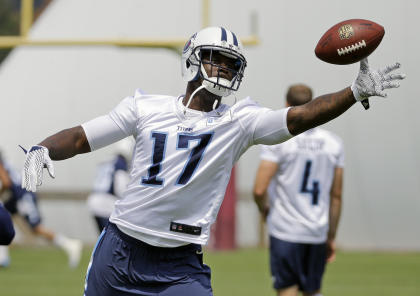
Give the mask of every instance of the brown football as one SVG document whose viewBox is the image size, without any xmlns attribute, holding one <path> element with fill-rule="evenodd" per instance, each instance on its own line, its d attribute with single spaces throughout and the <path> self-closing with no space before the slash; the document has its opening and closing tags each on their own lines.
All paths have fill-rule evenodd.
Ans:
<svg viewBox="0 0 420 296">
<path fill-rule="evenodd" d="M 320 39 L 315 49 L 315 53 L 318 58 L 328 63 L 343 65 L 355 63 L 370 55 L 379 45 L 385 33 L 384 28 L 380 25 L 372 21 L 361 19 L 351 19 L 339 23 L 330 28 Z"/>
</svg>

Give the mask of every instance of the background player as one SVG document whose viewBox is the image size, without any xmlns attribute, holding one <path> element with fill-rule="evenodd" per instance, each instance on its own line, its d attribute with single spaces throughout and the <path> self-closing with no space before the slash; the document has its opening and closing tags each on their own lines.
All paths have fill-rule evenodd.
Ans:
<svg viewBox="0 0 420 296">
<path fill-rule="evenodd" d="M 15 235 L 15 231 L 13 225 L 10 214 L 7 211 L 3 206 L 3 205 L 0 201 L 0 245 L 6 245 L 10 244 L 13 239 Z"/>
<path fill-rule="evenodd" d="M 13 225 L 10 214 L 8 212 L 4 207 L 1 201 L 0 202 L 0 245 L 6 245 L 10 244 L 13 239 L 15 235 L 15 231 Z M 2 181 L 3 180 L 8 177 L 7 176 L 4 170 L 0 169 L 0 196 L 2 195 L 5 190 L 5 188 Z M 2 157 L 0 151 L 0 161 Z"/>
<path fill-rule="evenodd" d="M 53 243 L 64 250 L 68 256 L 69 262 L 69 266 L 73 268 L 79 264 L 82 249 L 82 245 L 81 241 L 69 238 L 61 234 L 57 234 L 43 226 L 41 222 L 41 217 L 37 203 L 37 197 L 33 192 L 29 192 L 21 188 L 21 175 L 16 171 L 0 156 L 0 177 L 4 190 L 10 191 L 7 199 L 4 204 L 5 208 L 13 215 L 20 215 L 30 227 L 34 234 L 40 237 L 42 237 Z M 7 247 L 3 246 L 0 246 L 0 266 L 4 267 L 10 265 L 10 258 Z"/>
<path fill-rule="evenodd" d="M 216 217 L 224 196 L 232 166 L 252 144 L 277 144 L 340 115 L 358 101 L 374 95 L 384 96 L 383 89 L 398 87 L 396 80 L 405 78 L 402 74 L 384 76 L 382 71 L 370 70 L 366 60 L 361 63 L 362 69 L 352 86 L 335 93 L 322 96 L 304 105 L 274 111 L 260 106 L 249 98 L 240 101 L 232 106 L 221 104 L 221 98 L 237 90 L 241 84 L 246 62 L 239 39 L 233 32 L 219 27 L 211 27 L 194 34 L 184 47 L 181 63 L 183 79 L 188 82 L 185 94 L 177 97 L 158 95 L 138 95 L 126 98 L 108 114 L 92 120 L 82 125 L 61 131 L 29 149 L 25 162 L 22 185 L 33 192 L 42 182 L 42 172 L 45 165 L 50 175 L 55 176 L 51 159 L 61 160 L 98 149 L 126 137 L 133 136 L 136 142 L 130 176 L 130 181 L 122 199 L 117 201 L 108 225 L 100 237 L 87 273 L 85 289 L 85 296 L 100 295 L 212 295 L 209 269 L 202 261 L 201 245 L 208 241 L 210 228 Z M 399 63 L 387 68 L 388 72 L 399 68 Z"/>
<path fill-rule="evenodd" d="M 127 138 L 117 143 L 117 152 L 113 159 L 99 164 L 97 168 L 93 191 L 88 197 L 87 201 L 88 207 L 94 218 L 98 228 L 100 233 L 106 225 L 113 210 L 115 202 L 122 197 L 122 194 L 128 184 L 129 178 L 128 170 L 129 164 L 133 150 L 133 142 Z"/>
<path fill-rule="evenodd" d="M 267 223 L 270 240 L 270 260 L 271 270 L 274 286 L 279 296 L 297 295 L 299 289 L 305 295 L 320 295 L 321 283 L 326 261 L 332 261 L 335 257 L 335 238 L 341 210 L 342 183 L 343 177 L 344 155 L 342 141 L 335 134 L 320 128 L 313 128 L 282 144 L 269 146 L 262 146 L 261 155 L 261 160 L 257 173 L 253 192 L 255 201 L 262 215 L 267 218 Z M 312 90 L 305 85 L 299 84 L 290 87 L 287 93 L 286 106 L 299 106 L 312 100 Z M 267 188 L 268 190 L 269 203 L 267 199 Z"/>
</svg>

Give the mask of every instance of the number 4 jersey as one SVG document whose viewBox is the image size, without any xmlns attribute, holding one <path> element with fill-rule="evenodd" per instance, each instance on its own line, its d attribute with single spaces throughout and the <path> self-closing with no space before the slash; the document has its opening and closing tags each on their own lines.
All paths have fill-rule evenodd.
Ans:
<svg viewBox="0 0 420 296">
<path fill-rule="evenodd" d="M 278 164 L 278 170 L 272 179 L 268 189 L 268 193 L 270 197 L 270 211 L 267 221 L 269 234 L 281 240 L 303 243 L 320 243 L 325 242 L 327 237 L 330 200 L 330 191 L 334 176 L 335 167 L 344 167 L 344 155 L 342 142 L 340 138 L 328 131 L 319 128 L 315 128 L 297 136 L 283 144 L 270 146 L 262 146 L 261 158 Z"/>
<path fill-rule="evenodd" d="M 292 137 L 287 128 L 286 118 L 288 109 L 275 111 L 261 107 L 249 98 L 240 101 L 232 106 L 222 104 L 216 109 L 210 112 L 201 112 L 185 108 L 180 97 L 137 94 L 133 97 L 129 97 L 125 99 L 107 115 L 97 118 L 82 125 L 88 139 L 92 151 L 128 136 L 134 136 L 136 144 L 131 167 L 130 181 L 122 199 L 117 201 L 109 221 L 116 224 L 123 232 L 155 246 L 174 247 L 190 243 L 205 244 L 209 237 L 210 226 L 215 220 L 223 199 L 233 165 L 244 152 L 253 144 L 274 144 L 282 142 Z"/>
</svg>

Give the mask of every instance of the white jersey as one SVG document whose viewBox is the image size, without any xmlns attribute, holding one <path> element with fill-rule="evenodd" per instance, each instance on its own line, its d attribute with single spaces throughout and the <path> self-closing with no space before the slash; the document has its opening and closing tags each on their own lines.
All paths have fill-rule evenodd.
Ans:
<svg viewBox="0 0 420 296">
<path fill-rule="evenodd" d="M 191 243 L 204 244 L 208 241 L 210 226 L 215 220 L 223 199 L 233 165 L 238 159 L 251 145 L 260 143 L 269 144 L 279 143 L 292 137 L 287 128 L 286 118 L 288 109 L 275 111 L 261 107 L 249 98 L 243 100 L 231 107 L 223 104 L 211 112 L 201 112 L 185 108 L 180 97 L 152 95 L 144 95 L 137 93 L 135 97 L 129 97 L 123 100 L 109 115 L 95 119 L 82 125 L 92 150 L 111 143 L 104 139 L 111 138 L 113 142 L 133 134 L 135 141 L 135 149 L 131 166 L 130 181 L 122 199 L 116 202 L 110 221 L 116 224 L 124 232 L 155 246 L 173 247 Z M 117 129 L 111 132 L 111 125 L 116 123 Z"/>
<path fill-rule="evenodd" d="M 321 243 L 327 240 L 330 200 L 330 194 L 335 168 L 344 166 L 344 156 L 342 140 L 330 132 L 319 128 L 315 128 L 299 135 L 283 144 L 270 146 L 262 146 L 261 158 L 278 164 L 278 170 L 272 179 L 268 189 L 268 193 L 270 197 L 270 210 L 267 222 L 269 234 L 279 239 L 293 242 L 308 243 Z"/>
</svg>

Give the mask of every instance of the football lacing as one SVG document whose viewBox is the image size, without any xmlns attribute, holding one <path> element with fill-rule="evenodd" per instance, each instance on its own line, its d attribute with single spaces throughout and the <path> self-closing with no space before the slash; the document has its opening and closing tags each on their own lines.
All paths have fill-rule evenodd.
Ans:
<svg viewBox="0 0 420 296">
<path fill-rule="evenodd" d="M 355 51 L 361 48 L 366 47 L 366 43 L 365 40 L 363 40 L 355 44 L 339 49 L 337 49 L 338 55 L 341 56 Z"/>
</svg>

